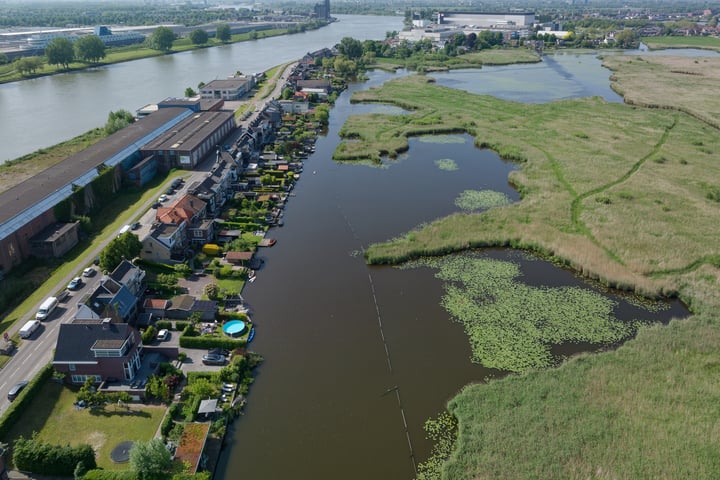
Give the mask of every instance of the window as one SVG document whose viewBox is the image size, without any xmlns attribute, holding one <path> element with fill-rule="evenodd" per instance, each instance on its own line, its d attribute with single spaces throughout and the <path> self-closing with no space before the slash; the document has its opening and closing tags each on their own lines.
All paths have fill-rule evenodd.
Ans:
<svg viewBox="0 0 720 480">
<path fill-rule="evenodd" d="M 69 370 L 72 371 L 76 371 L 76 365 L 74 363 L 70 363 L 72 364 L 69 364 Z"/>
</svg>

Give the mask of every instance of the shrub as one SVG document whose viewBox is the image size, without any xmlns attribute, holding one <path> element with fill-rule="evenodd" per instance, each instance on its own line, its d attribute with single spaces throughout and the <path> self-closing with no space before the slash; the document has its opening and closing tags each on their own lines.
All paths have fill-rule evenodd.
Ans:
<svg viewBox="0 0 720 480">
<path fill-rule="evenodd" d="M 169 411 L 168 412 L 163 421 L 161 425 L 161 434 L 163 438 L 166 438 L 174 427 L 175 423 L 172 416 Z"/>
<path fill-rule="evenodd" d="M 156 327 L 154 326 L 150 326 L 143 332 L 142 337 L 142 343 L 147 345 L 148 344 L 152 343 L 153 340 L 155 340 L 158 331 Z"/>
<path fill-rule="evenodd" d="M 199 407 L 202 398 L 198 396 L 192 396 L 187 402 L 183 408 L 182 412 L 186 422 L 191 422 L 195 421 Z"/>
<path fill-rule="evenodd" d="M 184 331 L 187 326 L 190 325 L 191 322 L 183 321 L 176 321 L 175 324 L 175 329 L 178 331 Z"/>
<path fill-rule="evenodd" d="M 184 334 L 180 336 L 180 346 L 184 348 L 206 349 L 215 348 L 221 348 L 231 350 L 245 346 L 247 342 L 244 340 L 238 340 L 227 338 L 192 336 L 188 336 Z"/>
<path fill-rule="evenodd" d="M 208 255 L 211 255 L 216 256 L 220 254 L 222 250 L 220 246 L 216 244 L 205 244 L 202 248 L 202 252 Z"/>
</svg>

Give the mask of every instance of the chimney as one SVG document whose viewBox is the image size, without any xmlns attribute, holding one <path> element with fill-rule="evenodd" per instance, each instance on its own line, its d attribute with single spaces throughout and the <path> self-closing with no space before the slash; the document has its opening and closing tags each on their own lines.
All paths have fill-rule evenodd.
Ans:
<svg viewBox="0 0 720 480">
<path fill-rule="evenodd" d="M 103 330 L 107 330 L 110 328 L 111 320 L 110 318 L 104 318 L 102 321 L 102 328 Z"/>
</svg>

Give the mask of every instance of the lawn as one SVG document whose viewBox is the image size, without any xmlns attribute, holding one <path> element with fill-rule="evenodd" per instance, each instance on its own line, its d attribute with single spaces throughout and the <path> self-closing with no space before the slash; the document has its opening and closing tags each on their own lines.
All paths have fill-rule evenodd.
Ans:
<svg viewBox="0 0 720 480">
<path fill-rule="evenodd" d="M 98 466 L 105 469 L 121 470 L 127 468 L 127 464 L 114 464 L 109 457 L 111 450 L 121 441 L 147 441 L 153 438 L 162 420 L 166 410 L 164 406 L 147 406 L 139 404 L 133 404 L 127 409 L 112 404 L 104 409 L 88 409 L 76 410 L 73 404 L 76 399 L 76 391 L 51 380 L 44 385 L 39 393 L 16 424 L 6 441 L 11 443 L 20 436 L 30 437 L 36 431 L 40 440 L 50 443 L 62 445 L 69 443 L 73 445 L 84 443 L 90 444 L 95 449 Z"/>
</svg>

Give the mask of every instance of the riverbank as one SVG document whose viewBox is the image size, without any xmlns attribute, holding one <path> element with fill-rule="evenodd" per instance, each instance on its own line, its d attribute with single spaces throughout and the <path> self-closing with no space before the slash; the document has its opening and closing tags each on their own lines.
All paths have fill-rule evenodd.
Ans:
<svg viewBox="0 0 720 480">
<path fill-rule="evenodd" d="M 592 99 L 569 100 L 540 105 L 518 104 L 441 87 L 420 76 L 394 80 L 378 88 L 354 94 L 353 101 L 393 104 L 411 112 L 406 115 L 353 116 L 343 128 L 344 141 L 335 152 L 335 159 L 377 159 L 386 153 L 392 156 L 407 149 L 407 136 L 462 130 L 475 136 L 477 145 L 491 149 L 522 165 L 509 179 L 524 196 L 519 203 L 477 214 L 458 214 L 429 223 L 391 241 L 371 245 L 365 252 L 368 263 L 396 263 L 422 255 L 439 255 L 488 246 L 511 246 L 540 252 L 604 284 L 652 296 L 678 294 L 696 316 L 664 327 L 641 328 L 636 338 L 616 351 L 574 358 L 558 369 L 532 372 L 465 388 L 447 407 L 459 422 L 456 448 L 442 468 L 441 478 L 473 478 L 486 475 L 502 478 L 584 478 L 599 474 L 621 478 L 687 477 L 706 478 L 715 468 L 715 456 L 698 457 L 697 452 L 715 445 L 718 436 L 702 426 L 715 424 L 719 415 L 706 400 L 719 392 L 707 365 L 718 345 L 717 323 L 719 265 L 716 238 L 720 231 L 716 196 L 720 139 L 714 123 L 718 109 L 709 83 L 720 67 L 712 61 L 688 59 L 686 65 L 643 57 L 604 59 L 615 70 L 613 81 L 627 99 L 659 108 L 639 108 Z M 527 454 L 507 463 L 507 451 L 523 451 Z M 704 75 L 693 75 L 694 68 L 704 68 Z M 671 406 L 693 405 L 684 410 Z"/>
<path fill-rule="evenodd" d="M 0 67 L 0 84 L 20 81 L 58 74 L 73 72 L 102 67 L 114 64 L 154 57 L 174 54 L 194 50 L 198 50 L 248 41 L 274 37 L 288 34 L 289 28 L 283 29 L 271 29 L 259 31 L 252 31 L 240 34 L 232 35 L 230 40 L 225 43 L 214 38 L 210 38 L 207 43 L 199 45 L 194 44 L 186 37 L 175 40 L 170 51 L 164 52 L 149 48 L 142 44 L 106 49 L 106 56 L 102 61 L 95 63 L 71 62 L 67 68 L 60 66 L 44 63 L 36 72 L 23 74 L 15 70 L 12 63 Z M 315 28 L 321 28 L 322 24 Z M 309 25 L 307 29 L 312 29 Z"/>
</svg>

